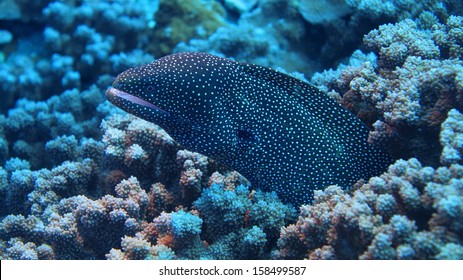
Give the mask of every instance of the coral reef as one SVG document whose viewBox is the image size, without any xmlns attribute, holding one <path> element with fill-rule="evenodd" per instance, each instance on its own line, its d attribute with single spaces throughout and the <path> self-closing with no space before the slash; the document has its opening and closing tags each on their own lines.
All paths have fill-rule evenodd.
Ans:
<svg viewBox="0 0 463 280">
<path fill-rule="evenodd" d="M 461 185 L 463 178 L 463 166 L 457 164 L 436 169 L 428 166 L 424 168 L 415 158 L 407 161 L 401 160 L 390 166 L 388 172 L 378 177 L 373 177 L 366 183 L 362 184 L 350 195 L 336 186 L 331 186 L 322 191 L 317 192 L 313 205 L 302 206 L 298 222 L 283 229 L 278 244 L 279 250 L 273 252 L 275 258 L 296 259 L 302 258 L 317 259 L 430 259 L 458 258 L 462 253 L 461 249 L 463 228 L 462 194 Z"/>
<path fill-rule="evenodd" d="M 15 258 L 42 259 L 38 247 L 51 248 L 47 258 L 66 259 L 185 259 L 223 259 L 268 258 L 271 247 L 275 245 L 281 227 L 296 219 L 293 207 L 282 204 L 275 194 L 250 191 L 246 180 L 235 172 L 219 174 L 215 164 L 204 156 L 181 149 L 166 133 L 157 126 L 127 114 L 116 111 L 101 122 L 102 136 L 98 142 L 80 135 L 59 136 L 43 144 L 50 161 L 60 163 L 55 168 L 31 171 L 28 161 L 17 158 L 9 159 L 2 170 L 2 181 L 10 187 L 2 190 L 5 195 L 2 213 L 10 214 L 0 223 L 0 236 L 3 241 L 2 253 L 3 258 Z M 237 204 L 228 210 L 229 220 L 222 221 L 225 204 Z M 219 221 L 222 228 L 235 229 L 239 232 L 214 230 Z M 189 213 L 177 207 L 191 208 Z M 230 195 L 223 196 L 224 190 Z M 99 106 L 100 111 L 106 110 Z"/>
<path fill-rule="evenodd" d="M 247 13 L 240 16 L 237 20 L 236 24 L 231 24 L 220 27 L 211 35 L 207 39 L 197 38 L 179 43 L 174 49 L 175 52 L 194 51 L 208 52 L 215 55 L 232 58 L 241 61 L 245 61 L 275 68 L 282 68 L 290 72 L 298 71 L 312 73 L 316 69 L 313 61 L 309 62 L 309 57 L 304 54 L 300 55 L 296 55 L 297 49 L 304 43 L 310 44 L 312 48 L 316 48 L 316 41 L 304 42 L 303 38 L 306 32 L 304 22 L 297 13 L 295 13 L 290 1 L 279 1 L 259 1 L 255 9 L 251 10 Z"/>
<path fill-rule="evenodd" d="M 463 10 L 463 6 L 460 1 L 452 0 L 439 1 L 429 0 L 412 1 L 408 0 L 392 0 L 388 1 L 366 0 L 322 0 L 318 1 L 302 0 L 292 1 L 304 19 L 319 31 L 324 40 L 319 42 L 319 47 L 318 58 L 322 60 L 324 64 L 335 65 L 339 60 L 348 55 L 360 46 L 363 34 L 385 23 L 395 22 L 406 19 L 418 19 L 422 22 L 430 26 L 438 19 L 444 22 L 451 14 L 461 14 Z"/>
<path fill-rule="evenodd" d="M 3 111 L 12 106 L 17 99 L 23 97 L 35 100 L 43 100 L 65 89 L 84 89 L 95 83 L 103 74 L 110 75 L 116 75 L 120 70 L 132 66 L 152 61 L 153 57 L 136 49 L 146 47 L 148 35 L 150 31 L 149 26 L 154 24 L 154 14 L 158 8 L 159 3 L 155 1 L 85 1 L 35 1 L 33 6 L 27 1 L 6 1 L 17 7 L 8 9 L 10 11 L 16 10 L 19 15 L 14 17 L 24 24 L 26 29 L 35 30 L 35 24 L 47 23 L 42 31 L 37 30 L 37 34 L 22 34 L 22 30 L 11 27 L 14 40 L 11 40 L 10 48 L 5 48 L 7 56 L 6 63 L 0 64 L 0 88 L 7 97 L 0 107 Z M 11 47 L 18 50 L 9 54 Z"/>
<path fill-rule="evenodd" d="M 217 174 L 211 183 L 210 190 L 215 190 L 215 194 L 203 193 L 189 213 L 181 209 L 167 213 L 163 212 L 156 216 L 152 222 L 147 223 L 147 216 L 152 214 L 149 210 L 156 207 L 152 198 L 153 191 L 147 192 L 141 188 L 139 181 L 134 176 L 122 181 L 114 187 L 115 196 L 106 195 L 96 200 L 80 195 L 63 198 L 58 194 L 45 194 L 51 197 L 50 201 L 42 201 L 47 207 L 41 212 L 39 208 L 26 218 L 20 214 L 6 216 L 0 224 L 0 237 L 5 241 L 0 248 L 4 258 L 42 259 L 36 244 L 50 250 L 46 258 L 69 259 L 99 259 L 105 257 L 111 259 L 229 259 L 268 258 L 270 250 L 277 240 L 280 228 L 295 219 L 295 212 L 292 206 L 282 204 L 274 194 L 254 193 L 243 185 L 234 186 L 240 182 L 232 178 L 225 178 Z M 223 213 L 216 211 L 223 204 L 237 204 Z M 228 182 L 229 190 L 225 190 L 224 182 Z M 229 195 L 223 196 L 219 191 L 226 191 Z M 46 197 L 37 195 L 37 191 L 32 191 L 35 197 Z M 224 221 L 219 220 L 225 217 L 229 217 Z M 244 204 L 237 203 L 236 198 Z M 220 221 L 221 228 L 216 227 Z M 211 213 L 211 209 L 217 212 Z M 219 204 L 213 208 L 215 203 Z"/>
<path fill-rule="evenodd" d="M 44 260 L 55 259 L 346 259 L 463 259 L 463 28 L 463 3 L 458 0 L 387 1 L 363 0 L 285 1 L 281 0 L 107 1 L 0 0 L 0 223 L 0 259 Z M 276 194 L 254 189 L 244 177 L 204 156 L 184 149 L 156 125 L 129 115 L 104 101 L 104 91 L 122 70 L 150 62 L 161 55 L 181 51 L 203 51 L 241 61 L 273 67 L 302 79 L 311 77 L 314 72 L 336 67 L 313 76 L 310 80 L 354 113 L 371 129 L 369 141 L 386 149 L 396 160 L 385 173 L 357 183 L 347 191 L 333 185 L 316 192 L 314 202 L 296 209 L 281 202 Z"/>
<path fill-rule="evenodd" d="M 172 49 L 180 42 L 186 42 L 193 38 L 199 39 L 206 38 L 214 32 L 221 26 L 225 25 L 225 12 L 221 4 L 215 1 L 209 1 L 193 0 L 189 1 L 175 0 L 160 0 L 159 11 L 156 15 L 156 20 L 157 26 L 154 32 L 153 38 L 157 43 L 147 50 L 158 57 L 170 54 Z"/>
<path fill-rule="evenodd" d="M 463 92 L 460 81 L 462 69 L 461 50 L 463 45 L 461 39 L 463 35 L 461 28 L 462 17 L 450 16 L 446 24 L 436 23 L 430 28 L 421 28 L 417 22 L 409 19 L 393 24 L 384 25 L 366 35 L 364 41 L 367 49 L 373 52 L 377 59 L 346 67 L 322 82 L 317 79 L 312 81 L 322 85 L 333 94 L 342 96 L 341 102 L 374 130 L 370 132 L 369 141 L 384 148 L 396 158 L 416 157 L 424 164 L 436 167 L 439 163 L 441 148 L 439 144 L 440 127 L 450 109 L 463 110 L 462 96 Z"/>
<path fill-rule="evenodd" d="M 455 109 L 449 111 L 447 119 L 442 123 L 442 129 L 440 135 L 440 142 L 443 148 L 440 160 L 441 164 L 447 165 L 459 163 L 463 163 L 462 152 L 463 138 L 463 115 Z"/>
<path fill-rule="evenodd" d="M 459 76 L 463 73 L 461 51 L 462 46 L 461 17 L 452 15 L 443 23 L 428 14 L 426 23 L 422 18 L 414 20 L 408 19 L 392 24 L 383 25 L 364 36 L 365 51 L 372 51 L 368 55 L 359 51 L 354 54 L 347 65 L 341 65 L 338 70 L 315 75 L 312 80 L 373 128 L 368 141 L 386 148 L 398 161 L 389 167 L 388 172 L 364 182 L 358 182 L 351 192 L 343 191 L 334 185 L 318 193 L 312 205 L 302 206 L 298 223 L 285 227 L 278 242 L 279 250 L 272 252 L 275 258 L 289 259 L 298 258 L 323 259 L 461 259 L 461 202 L 463 197 L 459 185 L 461 181 L 461 130 L 462 90 Z"/>
<path fill-rule="evenodd" d="M 104 115 L 95 113 L 98 106 L 103 100 L 100 88 L 93 84 L 89 89 L 82 91 L 75 89 L 64 91 L 61 95 L 52 97 L 45 101 L 33 101 L 22 98 L 17 101 L 16 107 L 8 111 L 2 125 L 2 131 L 6 135 L 2 138 L 8 142 L 5 153 L 10 157 L 26 158 L 34 170 L 43 167 L 50 167 L 65 160 L 75 160 L 79 158 L 98 156 L 101 144 L 94 140 L 101 134 L 98 127 Z M 44 156 L 48 154 L 53 156 Z"/>
</svg>

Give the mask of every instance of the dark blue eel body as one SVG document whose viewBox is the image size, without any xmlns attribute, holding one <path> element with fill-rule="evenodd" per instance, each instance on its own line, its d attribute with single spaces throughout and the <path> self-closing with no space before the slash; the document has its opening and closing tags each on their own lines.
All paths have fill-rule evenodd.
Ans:
<svg viewBox="0 0 463 280">
<path fill-rule="evenodd" d="M 113 84 L 106 92 L 107 99 L 113 104 L 134 115 L 159 125 L 175 140 L 188 149 L 205 155 L 238 171 L 250 181 L 253 187 L 268 191 L 275 191 L 283 201 L 292 203 L 297 206 L 311 202 L 315 190 L 336 184 L 348 188 L 359 179 L 367 179 L 384 171 L 391 161 L 388 155 L 367 142 L 368 130 L 359 119 L 326 94 L 309 84 L 269 68 L 251 64 L 245 64 L 203 53 L 178 53 L 161 58 L 147 65 L 130 69 L 118 75 Z"/>
</svg>

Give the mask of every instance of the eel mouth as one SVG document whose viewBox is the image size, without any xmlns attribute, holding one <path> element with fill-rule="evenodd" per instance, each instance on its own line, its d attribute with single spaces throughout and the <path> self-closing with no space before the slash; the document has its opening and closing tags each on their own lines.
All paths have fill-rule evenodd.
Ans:
<svg viewBox="0 0 463 280">
<path fill-rule="evenodd" d="M 121 101 L 120 99 L 122 99 L 138 105 L 152 109 L 160 113 L 167 115 L 169 115 L 170 114 L 166 111 L 160 108 L 149 102 L 138 97 L 125 92 L 113 87 L 110 87 L 106 92 L 106 99 L 112 103 L 114 103 L 117 107 Z"/>
</svg>

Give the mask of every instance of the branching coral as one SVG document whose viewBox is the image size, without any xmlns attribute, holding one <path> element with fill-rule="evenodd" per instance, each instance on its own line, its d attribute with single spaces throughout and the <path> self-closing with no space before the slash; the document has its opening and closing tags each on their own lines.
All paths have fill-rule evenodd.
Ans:
<svg viewBox="0 0 463 280">
<path fill-rule="evenodd" d="M 12 40 L 10 44 L 19 50 L 8 55 L 5 63 L 0 64 L 0 88 L 5 94 L 5 102 L 0 105 L 0 109 L 4 111 L 13 105 L 18 98 L 26 98 L 34 100 L 43 100 L 62 90 L 76 88 L 80 90 L 85 89 L 97 82 L 100 76 L 109 74 L 116 75 L 121 69 L 125 69 L 136 64 L 151 62 L 154 57 L 132 49 L 147 47 L 148 36 L 151 32 L 150 26 L 155 26 L 154 15 L 159 5 L 158 1 L 81 1 L 36 1 L 32 4 L 21 0 L 16 3 L 11 3 L 15 8 L 8 7 L 7 10 L 18 10 L 17 20 L 28 29 L 42 35 L 27 35 L 17 40 Z M 13 28 L 15 33 L 23 33 L 17 28 Z M 45 26 L 41 30 L 36 26 Z"/>
<path fill-rule="evenodd" d="M 438 142 L 440 126 L 445 120 L 450 109 L 463 110 L 462 96 L 463 92 L 459 80 L 463 67 L 458 51 L 462 42 L 454 39 L 444 40 L 440 38 L 454 38 L 461 34 L 457 22 L 461 22 L 461 17 L 452 16 L 447 19 L 447 24 L 438 24 L 431 28 L 422 29 L 413 21 L 409 19 L 395 24 L 384 25 L 366 35 L 364 41 L 367 47 L 375 53 L 378 58 L 377 65 L 368 61 L 360 65 L 345 68 L 333 82 L 328 82 L 328 90 L 333 90 L 342 97 L 341 103 L 374 129 L 369 135 L 369 141 L 384 148 L 394 156 L 403 158 L 416 157 L 422 162 L 433 166 L 437 166 L 441 152 Z"/>
<path fill-rule="evenodd" d="M 137 118 L 127 114 L 122 115 L 116 114 L 110 118 L 102 122 L 101 126 L 104 132 L 103 139 L 105 156 L 103 159 L 103 163 L 108 171 L 107 176 L 127 177 L 131 175 L 136 176 L 147 190 L 152 183 L 160 182 L 170 186 L 174 182 L 177 175 L 180 170 L 176 162 L 175 158 L 178 148 L 172 139 L 160 128 L 156 125 Z M 106 177 L 105 182 L 117 181 Z M 109 191 L 115 186 L 107 186 Z"/>
<path fill-rule="evenodd" d="M 443 150 L 440 158 L 440 162 L 445 165 L 448 165 L 456 163 L 462 164 L 463 162 L 462 154 L 463 150 L 463 115 L 455 109 L 449 111 L 447 119 L 443 122 L 441 131 L 440 136 L 440 142 L 443 148 Z"/>
<path fill-rule="evenodd" d="M 461 207 L 463 194 L 459 186 L 463 179 L 462 166 L 454 165 L 437 169 L 422 166 L 415 158 L 407 161 L 400 160 L 390 167 L 388 172 L 378 177 L 371 178 L 368 183 L 361 184 L 351 195 L 334 186 L 329 187 L 323 191 L 318 191 L 313 205 L 302 206 L 298 222 L 283 229 L 278 244 L 280 249 L 274 253 L 274 257 L 288 259 L 304 257 L 308 258 L 367 259 L 429 259 L 452 255 L 444 249 L 453 244 L 461 244 L 463 211 Z"/>
<path fill-rule="evenodd" d="M 59 164 L 65 160 L 75 160 L 87 157 L 96 158 L 101 154 L 101 144 L 87 137 L 95 137 L 100 134 L 98 127 L 103 115 L 97 114 L 87 115 L 95 110 L 102 100 L 99 87 L 94 86 L 89 89 L 81 92 L 77 90 L 64 91 L 61 95 L 52 97 L 45 101 L 36 102 L 25 99 L 18 100 L 17 106 L 9 111 L 4 121 L 4 129 L 7 134 L 5 138 L 8 142 L 8 149 L 10 157 L 26 158 L 34 169 L 45 166 L 49 167 Z"/>
</svg>

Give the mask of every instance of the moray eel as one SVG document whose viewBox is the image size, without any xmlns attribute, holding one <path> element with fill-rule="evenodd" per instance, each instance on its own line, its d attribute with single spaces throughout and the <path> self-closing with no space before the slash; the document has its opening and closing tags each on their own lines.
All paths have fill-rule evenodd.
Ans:
<svg viewBox="0 0 463 280">
<path fill-rule="evenodd" d="M 159 125 L 175 140 L 186 148 L 205 155 L 236 170 L 247 178 L 254 188 L 259 188 L 265 191 L 275 191 L 283 201 L 299 205 L 311 202 L 315 190 L 334 184 L 347 188 L 360 179 L 367 179 L 382 172 L 390 162 L 389 156 L 367 142 L 368 130 L 359 119 L 326 94 L 309 84 L 269 68 L 251 64 L 241 63 L 203 53 L 178 53 L 161 58 L 147 65 L 130 69 L 118 75 L 113 84 L 106 92 L 107 99 L 113 104 L 134 115 Z"/>
</svg>

